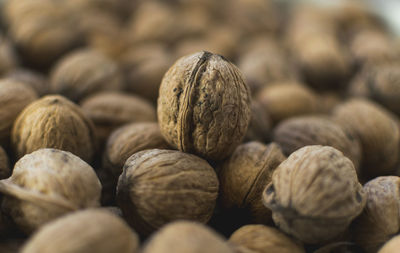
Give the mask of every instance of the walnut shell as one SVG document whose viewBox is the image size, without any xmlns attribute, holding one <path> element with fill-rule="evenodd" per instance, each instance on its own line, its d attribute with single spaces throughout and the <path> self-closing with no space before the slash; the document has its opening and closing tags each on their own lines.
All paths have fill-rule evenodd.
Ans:
<svg viewBox="0 0 400 253">
<path fill-rule="evenodd" d="M 305 114 L 310 114 L 318 112 L 319 103 L 317 95 L 310 89 L 300 83 L 292 82 L 277 83 L 264 88 L 257 94 L 257 99 L 263 106 L 272 119 L 275 124 L 284 119 Z"/>
<path fill-rule="evenodd" d="M 137 96 L 118 93 L 104 92 L 106 93 L 99 93 L 89 97 L 80 102 L 82 109 L 88 117 L 94 123 L 96 130 L 96 135 L 101 143 L 104 143 L 113 130 L 127 123 L 136 122 L 157 122 L 155 107 L 147 101 Z"/>
<path fill-rule="evenodd" d="M 263 189 L 271 180 L 272 173 L 279 164 L 286 158 L 282 153 L 280 148 L 274 143 L 267 145 L 262 144 L 258 142 L 250 142 L 238 146 L 230 157 L 222 163 L 219 173 L 220 187 L 220 199 L 223 207 L 230 209 L 235 208 L 246 209 L 249 213 L 251 222 L 260 223 L 272 223 L 271 211 L 264 206 L 261 198 Z"/>
<path fill-rule="evenodd" d="M 306 243 L 322 243 L 330 240 L 337 236 L 345 230 L 353 219 L 361 213 L 366 201 L 366 197 L 361 185 L 358 181 L 356 172 L 351 161 L 339 151 L 331 147 L 315 145 L 303 147 L 290 155 L 285 161 L 281 163 L 272 175 L 272 182 L 268 184 L 263 193 L 263 203 L 272 210 L 274 223 L 282 230 Z"/>
<path fill-rule="evenodd" d="M 392 172 L 398 159 L 399 150 L 400 134 L 398 126 L 398 120 L 386 110 L 373 102 L 361 99 L 353 99 L 338 106 L 333 112 L 333 116 L 340 124 L 356 134 L 360 141 L 362 148 L 362 155 L 361 174 L 366 177 L 374 177 L 387 174 Z"/>
<path fill-rule="evenodd" d="M 94 128 L 92 122 L 84 115 L 79 107 L 62 96 L 54 95 L 49 95 L 38 100 L 26 107 L 17 118 L 13 127 L 11 140 L 16 156 L 21 157 L 26 154 L 41 148 L 54 148 L 69 151 L 80 157 L 85 161 L 90 162 L 93 156 L 95 144 Z"/>
<path fill-rule="evenodd" d="M 9 79 L 2 79 L 0 82 L 0 143 L 4 144 L 8 144 L 11 133 L 11 129 L 19 113 L 30 103 L 37 99 L 37 95 L 33 89 L 24 84 L 20 82 Z"/>
<path fill-rule="evenodd" d="M 10 176 L 11 175 L 11 171 L 9 165 L 9 160 L 7 154 L 4 149 L 0 146 L 0 179 L 4 179 Z"/>
<path fill-rule="evenodd" d="M 257 253 L 305 253 L 304 248 L 296 243 L 290 238 L 278 230 L 274 228 L 262 225 L 247 225 L 240 228 L 233 233 L 229 239 L 229 242 L 236 245 L 242 246 L 251 250 Z"/>
<path fill-rule="evenodd" d="M 366 252 L 376 252 L 383 244 L 400 231 L 400 219 L 399 215 L 400 211 L 400 177 L 394 176 L 385 176 L 383 177 L 378 177 L 366 183 L 363 187 L 367 197 L 366 207 L 359 217 L 355 221 L 353 228 L 353 233 L 355 242 L 366 250 Z"/>
<path fill-rule="evenodd" d="M 257 101 L 253 100 L 251 104 L 251 119 L 247 131 L 244 141 L 253 141 L 268 142 L 272 131 L 272 121 L 270 117 L 261 104 Z"/>
<path fill-rule="evenodd" d="M 273 140 L 280 145 L 284 154 L 288 156 L 299 148 L 310 145 L 320 145 L 333 147 L 339 150 L 353 162 L 354 167 L 358 170 L 361 159 L 361 148 L 360 143 L 356 136 L 347 131 L 328 117 L 322 116 L 300 116 L 296 117 L 290 118 L 282 122 L 274 129 Z"/>
<path fill-rule="evenodd" d="M 123 220 L 106 210 L 100 209 L 89 209 L 66 215 L 45 225 L 26 242 L 20 253 L 51 253 L 55 252 L 62 253 L 87 253 L 89 252 L 104 253 L 116 252 L 121 253 L 134 253 L 138 252 L 139 242 L 138 236 L 129 227 Z"/>
<path fill-rule="evenodd" d="M 35 90 L 38 95 L 42 96 L 48 93 L 49 85 L 45 76 L 37 72 L 34 72 L 30 70 L 26 69 L 16 69 L 8 74 L 7 77 L 8 78 L 28 85 Z"/>
<path fill-rule="evenodd" d="M 400 235 L 398 235 L 393 238 L 385 244 L 384 245 L 378 252 L 379 253 L 397 253 L 399 248 L 400 248 Z"/>
<path fill-rule="evenodd" d="M 4 195 L 2 206 L 4 212 L 10 215 L 19 228 L 26 233 L 30 233 L 42 225 L 58 217 L 70 212 L 85 208 L 99 206 L 99 202 L 101 190 L 101 185 L 92 167 L 76 156 L 69 152 L 53 149 L 41 149 L 24 156 L 16 163 L 11 177 L 0 181 L 0 190 Z"/>
<path fill-rule="evenodd" d="M 148 240 L 143 248 L 143 253 L 167 253 L 171 252 L 178 253 L 201 253 L 205 252 L 210 253 L 233 253 L 228 244 L 221 236 L 209 228 L 201 224 L 188 221 L 176 221 L 165 226 L 158 231 Z"/>
<path fill-rule="evenodd" d="M 182 151 L 197 154 L 207 159 L 216 160 L 222 160 L 232 152 L 245 136 L 250 119 L 250 92 L 239 71 L 234 65 L 222 57 L 208 52 L 200 52 L 180 58 L 166 73 L 161 83 L 158 101 L 158 119 L 161 131 L 166 140 L 172 145 Z"/>
<path fill-rule="evenodd" d="M 204 223 L 208 222 L 212 215 L 215 206 L 218 193 L 218 179 L 212 167 L 204 160 L 192 155 L 183 153 L 179 151 L 152 149 L 139 152 L 133 155 L 126 161 L 123 172 L 119 178 L 117 189 L 117 200 L 121 209 L 128 222 L 132 226 L 141 234 L 146 235 L 154 231 L 169 222 L 179 219 L 184 219 L 198 221 Z"/>
<path fill-rule="evenodd" d="M 63 57 L 53 68 L 50 74 L 51 91 L 65 96 L 74 101 L 78 101 L 87 96 L 96 92 L 103 91 L 117 91 L 122 89 L 123 87 L 122 75 L 116 63 L 104 56 L 102 54 L 90 49 L 79 49 L 81 50 L 74 51 Z"/>
</svg>

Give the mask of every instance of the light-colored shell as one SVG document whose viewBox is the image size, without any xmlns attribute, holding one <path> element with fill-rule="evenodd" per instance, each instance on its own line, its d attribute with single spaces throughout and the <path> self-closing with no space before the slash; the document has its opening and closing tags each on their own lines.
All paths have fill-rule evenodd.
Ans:
<svg viewBox="0 0 400 253">
<path fill-rule="evenodd" d="M 106 210 L 98 209 L 89 209 L 64 216 L 54 221 L 47 224 L 35 233 L 24 246 L 20 253 L 87 253 L 91 252 L 102 253 L 134 253 L 138 252 L 139 241 L 138 237 L 123 220 Z"/>
<path fill-rule="evenodd" d="M 356 172 L 351 161 L 339 151 L 331 147 L 315 145 L 304 147 L 294 152 L 283 162 L 276 169 L 272 177 L 272 181 L 265 189 L 263 195 L 263 203 L 272 210 L 274 223 L 282 230 L 306 243 L 322 243 L 334 238 L 344 231 L 353 219 L 361 213 L 366 201 L 366 197 L 361 185 L 358 181 Z"/>
<path fill-rule="evenodd" d="M 4 149 L 0 146 L 0 179 L 3 179 L 9 177 L 11 173 L 11 171 L 9 167 L 9 160 L 7 154 Z"/>
<path fill-rule="evenodd" d="M 230 155 L 245 135 L 250 119 L 250 92 L 239 71 L 234 65 L 222 57 L 208 52 L 199 52 L 179 59 L 166 73 L 161 84 L 158 102 L 158 119 L 162 134 L 170 144 L 185 152 L 194 153 L 207 159 L 221 160 Z"/>
<path fill-rule="evenodd" d="M 186 221 L 178 221 L 169 224 L 163 227 L 148 240 L 143 249 L 142 253 L 168 253 L 172 252 L 177 253 L 233 253 L 233 251 L 225 240 L 221 236 L 202 224 Z"/>
<path fill-rule="evenodd" d="M 296 244 L 293 240 L 278 230 L 274 228 L 262 225 L 247 225 L 240 228 L 233 233 L 228 241 L 233 244 L 245 247 L 257 253 L 305 253 L 304 248 L 300 245 Z"/>
<path fill-rule="evenodd" d="M 13 127 L 11 140 L 16 156 L 20 157 L 41 148 L 54 148 L 71 152 L 80 157 L 85 161 L 90 162 L 94 153 L 96 139 L 94 135 L 94 128 L 92 123 L 83 113 L 79 107 L 64 97 L 56 95 L 49 95 L 38 100 L 26 107 L 16 120 Z"/>
<path fill-rule="evenodd" d="M 42 225 L 58 217 L 70 212 L 85 208 L 99 206 L 99 202 L 101 189 L 101 185 L 92 167 L 71 153 L 54 149 L 41 149 L 30 154 L 26 155 L 16 163 L 11 177 L 0 181 L 0 190 L 4 195 L 3 204 L 3 208 L 6 213 L 11 216 L 20 229 L 27 233 L 30 233 Z"/>
<path fill-rule="evenodd" d="M 117 189 L 117 200 L 123 212 L 124 216 L 130 224 L 138 232 L 145 235 L 154 231 L 169 222 L 180 219 L 184 219 L 197 221 L 205 223 L 211 218 L 216 202 L 219 183 L 216 175 L 212 167 L 204 160 L 196 156 L 178 151 L 154 149 L 139 152 L 131 156 L 125 163 L 123 172 L 119 178 Z"/>
<path fill-rule="evenodd" d="M 223 206 L 228 209 L 235 208 L 246 209 L 251 217 L 251 221 L 257 223 L 272 223 L 271 211 L 262 204 L 262 192 L 264 188 L 271 180 L 272 173 L 279 164 L 286 158 L 282 153 L 281 149 L 274 143 L 267 145 L 257 142 L 250 142 L 238 146 L 230 157 L 223 163 L 219 172 L 220 188 L 220 199 Z"/>
<path fill-rule="evenodd" d="M 393 238 L 382 247 L 378 252 L 379 253 L 397 253 L 399 251 L 400 245 L 400 235 L 398 235 Z"/>
</svg>

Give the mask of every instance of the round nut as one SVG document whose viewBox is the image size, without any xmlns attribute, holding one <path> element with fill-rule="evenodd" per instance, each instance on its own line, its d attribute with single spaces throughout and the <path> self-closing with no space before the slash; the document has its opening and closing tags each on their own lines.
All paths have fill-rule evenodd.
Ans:
<svg viewBox="0 0 400 253">
<path fill-rule="evenodd" d="M 19 228 L 26 233 L 30 233 L 45 223 L 67 213 L 86 208 L 91 207 L 99 206 L 99 202 L 101 190 L 101 185 L 92 167 L 78 157 L 69 152 L 53 149 L 41 149 L 24 156 L 16 163 L 11 177 L 0 181 L 0 190 L 4 195 L 2 206 L 4 212 L 10 215 Z"/>
<path fill-rule="evenodd" d="M 54 95 L 49 95 L 38 100 L 26 107 L 17 118 L 13 127 L 11 140 L 16 156 L 19 157 L 41 148 L 54 148 L 71 152 L 80 157 L 87 162 L 91 162 L 94 152 L 95 143 L 94 128 L 92 122 L 84 115 L 79 107 L 62 96 Z"/>
<path fill-rule="evenodd" d="M 121 253 L 134 253 L 138 252 L 139 242 L 138 236 L 134 233 L 124 221 L 106 210 L 98 209 L 89 209 L 82 211 L 76 212 L 62 217 L 45 225 L 28 240 L 21 251 L 21 253 L 51 253 L 55 252 L 62 253 L 85 253 L 89 252 L 104 253 L 116 252 Z"/>
<path fill-rule="evenodd" d="M 9 167 L 9 160 L 7 154 L 4 149 L 0 146 L 0 179 L 4 179 L 9 177 L 11 173 L 11 171 Z"/>
<path fill-rule="evenodd" d="M 274 223 L 282 230 L 306 243 L 322 243 L 332 239 L 344 231 L 355 217 L 359 215 L 365 205 L 366 197 L 361 185 L 358 181 L 356 172 L 351 161 L 339 151 L 331 147 L 315 145 L 303 147 L 290 155 L 285 161 L 280 164 L 273 174 L 272 182 L 268 184 L 263 193 L 263 203 L 272 210 Z"/>
<path fill-rule="evenodd" d="M 166 150 L 152 149 L 139 152 L 131 156 L 125 163 L 123 172 L 119 179 L 117 189 L 117 200 L 121 209 L 129 224 L 135 228 L 140 234 L 147 235 L 169 222 L 179 219 L 185 219 L 197 221 L 205 223 L 211 218 L 215 206 L 218 193 L 218 179 L 212 167 L 204 160 L 195 156 L 178 151 Z"/>
<path fill-rule="evenodd" d="M 228 156 L 239 145 L 246 133 L 250 118 L 250 92 L 239 71 L 234 65 L 222 57 L 208 52 L 199 52 L 179 59 L 168 71 L 162 81 L 158 101 L 158 119 L 162 134 L 170 144 L 182 151 L 196 154 L 207 159 L 216 160 L 221 160 Z"/>
<path fill-rule="evenodd" d="M 398 235 L 393 238 L 382 247 L 378 252 L 379 253 L 397 253 L 399 248 L 400 248 L 400 235 Z"/>
</svg>

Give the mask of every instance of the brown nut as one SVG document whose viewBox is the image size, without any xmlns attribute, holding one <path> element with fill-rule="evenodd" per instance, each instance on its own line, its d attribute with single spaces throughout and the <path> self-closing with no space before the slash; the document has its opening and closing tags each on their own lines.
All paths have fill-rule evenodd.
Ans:
<svg viewBox="0 0 400 253">
<path fill-rule="evenodd" d="M 74 51 L 60 59 L 58 63 L 53 68 L 50 75 L 51 91 L 65 96 L 74 101 L 78 101 L 87 96 L 100 91 L 117 91 L 122 89 L 123 87 L 122 75 L 116 63 L 104 56 L 102 54 L 90 49 L 83 49 Z"/>
<path fill-rule="evenodd" d="M 296 117 L 290 118 L 282 122 L 274 129 L 273 140 L 280 145 L 284 154 L 287 156 L 302 147 L 310 145 L 317 145 L 330 146 L 339 150 L 352 161 L 356 170 L 358 170 L 361 159 L 361 148 L 360 143 L 356 136 L 347 131 L 328 117 L 322 116 L 300 116 Z"/>
<path fill-rule="evenodd" d="M 58 217 L 70 212 L 85 208 L 99 206 L 99 202 L 101 190 L 101 185 L 92 167 L 78 157 L 69 152 L 53 149 L 41 149 L 24 156 L 16 163 L 11 177 L 0 181 L 0 191 L 5 195 L 2 204 L 2 209 L 10 216 L 20 229 L 27 233 L 31 233 L 42 225 Z"/>
<path fill-rule="evenodd" d="M 79 107 L 62 96 L 54 95 L 49 95 L 38 100 L 26 107 L 17 118 L 13 127 L 11 140 L 15 154 L 19 157 L 41 148 L 54 148 L 69 151 L 80 157 L 85 161 L 90 162 L 93 156 L 95 144 L 94 128 L 92 123 L 83 113 Z"/>
<path fill-rule="evenodd" d="M 178 151 L 154 149 L 139 152 L 131 156 L 125 163 L 123 172 L 119 179 L 117 189 L 117 200 L 122 211 L 129 224 L 134 227 L 136 231 L 143 235 L 147 235 L 169 222 L 179 219 L 185 219 L 197 221 L 205 223 L 211 218 L 215 206 L 218 193 L 218 179 L 212 167 L 204 160 L 195 156 Z"/>
<path fill-rule="evenodd" d="M 397 253 L 399 248 L 400 248 L 400 235 L 398 235 L 393 238 L 385 244 L 384 245 L 378 252 L 379 253 Z"/>
<path fill-rule="evenodd" d="M 153 105 L 140 97 L 119 93 L 104 92 L 96 94 L 85 99 L 80 103 L 83 111 L 94 124 L 96 129 L 96 135 L 98 138 L 100 143 L 104 143 L 113 130 L 127 123 L 136 122 L 156 122 L 156 111 Z"/>
<path fill-rule="evenodd" d="M 353 219 L 361 213 L 366 201 L 366 197 L 361 185 L 358 181 L 356 172 L 351 161 L 339 151 L 331 147 L 315 145 L 303 147 L 290 155 L 285 161 L 280 164 L 273 174 L 272 181 L 265 189 L 263 195 L 263 203 L 272 210 L 274 223 L 282 230 L 306 243 L 322 243 L 330 240 L 337 236 L 345 230 Z"/>
<path fill-rule="evenodd" d="M 41 74 L 27 69 L 17 69 L 7 74 L 7 78 L 26 84 L 35 90 L 38 95 L 42 96 L 48 93 L 49 85 L 44 75 Z"/>
<path fill-rule="evenodd" d="M 13 46 L 9 40 L 5 37 L 1 35 L 0 36 L 0 75 L 2 75 L 6 74 L 10 72 L 16 68 L 18 64 L 18 61 L 15 50 L 14 50 Z"/>
<path fill-rule="evenodd" d="M 177 221 L 168 224 L 155 233 L 146 243 L 143 249 L 142 253 L 167 253 L 171 252 L 178 253 L 200 253 L 204 252 L 211 253 L 233 253 L 233 251 L 225 240 L 218 234 L 209 228 L 201 224 L 188 221 Z"/>
<path fill-rule="evenodd" d="M 400 231 L 400 205 L 399 207 L 400 199 L 400 177 L 394 176 L 384 176 L 382 177 L 378 177 L 366 183 L 363 187 L 367 197 L 366 205 L 364 210 L 361 214 L 355 221 L 353 227 L 353 233 L 355 242 L 366 250 L 366 252 L 377 252 L 379 248 L 393 236 Z"/>
<path fill-rule="evenodd" d="M 4 179 L 7 178 L 11 175 L 11 171 L 9 167 L 9 160 L 7 154 L 4 149 L 0 146 L 0 179 Z"/>
<path fill-rule="evenodd" d="M 238 146 L 230 157 L 222 163 L 219 173 L 220 187 L 220 199 L 223 207 L 230 209 L 235 208 L 243 209 L 249 212 L 251 222 L 268 224 L 272 222 L 271 211 L 262 204 L 262 192 L 264 188 L 271 180 L 272 173 L 279 164 L 286 158 L 282 153 L 281 149 L 274 143 L 267 145 L 257 142 L 250 142 Z"/>
<path fill-rule="evenodd" d="M 251 119 L 247 131 L 244 141 L 256 141 L 265 142 L 265 143 L 269 141 L 272 129 L 272 122 L 270 117 L 261 104 L 257 101 L 253 100 L 251 104 Z"/>
<path fill-rule="evenodd" d="M 208 52 L 200 52 L 180 58 L 168 71 L 162 81 L 158 101 L 158 119 L 161 131 L 166 140 L 172 145 L 182 151 L 196 154 L 207 159 L 216 160 L 222 160 L 232 152 L 245 136 L 250 119 L 250 92 L 239 71 L 234 65 L 222 57 Z"/>
<path fill-rule="evenodd" d="M 247 225 L 240 228 L 233 233 L 229 239 L 230 243 L 248 248 L 256 253 L 305 253 L 304 248 L 296 243 L 290 238 L 278 230 L 274 228 L 262 225 Z"/>
<path fill-rule="evenodd" d="M 393 171 L 398 158 L 400 135 L 397 118 L 383 108 L 376 104 L 367 100 L 361 99 L 353 99 L 337 106 L 333 113 L 333 117 L 344 127 L 355 133 L 361 143 L 362 151 L 361 176 L 370 177 L 375 177 L 381 175 L 385 175 Z"/>
<path fill-rule="evenodd" d="M 0 143 L 4 145 L 8 144 L 12 126 L 18 115 L 27 105 L 37 99 L 37 95 L 33 89 L 22 83 L 11 79 L 2 79 L 0 82 Z"/>
</svg>

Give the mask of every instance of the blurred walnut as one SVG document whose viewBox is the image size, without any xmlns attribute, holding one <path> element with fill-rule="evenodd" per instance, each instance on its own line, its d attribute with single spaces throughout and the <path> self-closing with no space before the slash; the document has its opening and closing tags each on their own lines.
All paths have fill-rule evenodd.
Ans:
<svg viewBox="0 0 400 253">
<path fill-rule="evenodd" d="M 18 64 L 18 59 L 15 51 L 12 44 L 11 43 L 6 37 L 0 35 L 0 75 L 3 75 L 8 73 L 16 68 Z"/>
<path fill-rule="evenodd" d="M 245 209 L 248 213 L 250 221 L 256 223 L 263 223 L 267 224 L 272 223 L 271 215 L 271 211 L 264 206 L 261 198 L 263 189 L 271 180 L 272 173 L 275 169 L 285 158 L 280 149 L 277 145 L 273 143 L 268 145 L 264 145 L 258 142 L 250 142 L 238 146 L 230 157 L 222 163 L 219 173 L 220 187 L 220 199 L 223 207 L 230 209 L 234 208 Z"/>
<path fill-rule="evenodd" d="M 9 177 L 11 175 L 11 171 L 9 165 L 9 161 L 8 156 L 4 149 L 0 146 L 0 179 L 4 179 Z"/>
<path fill-rule="evenodd" d="M 255 141 L 266 142 L 270 139 L 272 124 L 270 117 L 261 104 L 257 101 L 253 100 L 251 104 L 251 118 L 247 131 L 244 141 Z"/>
<path fill-rule="evenodd" d="M 397 235 L 385 244 L 384 245 L 378 252 L 379 253 L 397 253 L 399 248 L 400 248 L 400 235 Z"/>
<path fill-rule="evenodd" d="M 366 207 L 360 216 L 355 221 L 353 228 L 353 233 L 356 243 L 363 247 L 368 252 L 376 252 L 383 244 L 400 231 L 400 205 L 400 177 L 394 176 L 385 176 L 383 177 L 378 177 L 366 183 L 363 187 L 367 197 Z"/>
<path fill-rule="evenodd" d="M 89 97 L 81 101 L 81 106 L 83 111 L 94 124 L 96 129 L 96 134 L 100 143 L 104 143 L 113 130 L 127 123 L 136 122 L 156 122 L 156 111 L 153 105 L 140 97 L 121 93 L 103 92 L 105 93 L 99 93 Z"/>
<path fill-rule="evenodd" d="M 71 152 L 88 162 L 92 160 L 96 143 L 93 123 L 86 117 L 78 106 L 62 96 L 54 95 L 48 95 L 32 103 L 23 110 L 15 121 L 12 131 L 11 142 L 16 156 L 19 158 L 36 150 L 42 148 L 55 148 Z"/>
<path fill-rule="evenodd" d="M 319 101 L 317 95 L 309 88 L 299 83 L 293 82 L 285 82 L 283 83 L 278 83 L 264 88 L 258 93 L 257 100 L 263 105 L 265 110 L 271 117 L 274 124 L 275 124 L 284 119 L 299 115 L 316 113 L 319 109 Z"/>
<path fill-rule="evenodd" d="M 250 92 L 238 68 L 221 56 L 206 52 L 199 52 L 194 54 L 180 58 L 165 74 L 160 87 L 158 102 L 158 119 L 161 131 L 166 140 L 172 145 L 182 151 L 197 154 L 207 159 L 221 160 L 230 155 L 246 134 L 247 128 L 250 121 Z"/>
<path fill-rule="evenodd" d="M 70 212 L 85 208 L 98 206 L 100 197 L 101 185 L 92 167 L 71 153 L 54 149 L 41 149 L 25 156 L 16 163 L 11 177 L 0 181 L 0 191 L 5 195 L 2 204 L 2 208 L 25 233 L 31 233 L 45 223 L 58 217 Z"/>
<path fill-rule="evenodd" d="M 71 53 L 63 57 L 53 68 L 50 75 L 51 91 L 65 96 L 74 101 L 78 101 L 87 96 L 100 91 L 117 91 L 123 89 L 123 84 L 122 75 L 117 64 L 100 53 L 90 49 L 82 49 L 80 50 L 71 52 Z"/>
<path fill-rule="evenodd" d="M 345 241 L 339 241 L 341 242 L 336 242 L 330 243 L 321 247 L 314 251 L 312 252 L 315 253 L 353 253 L 364 252 L 361 247 L 353 242 Z"/>
<path fill-rule="evenodd" d="M 21 253 L 52 253 L 56 252 L 61 253 L 87 253 L 89 252 L 104 253 L 116 252 L 121 253 L 138 253 L 139 241 L 138 237 L 123 220 L 103 209 L 89 209 L 70 214 L 49 223 L 44 226 L 28 240 L 21 251 Z"/>
<path fill-rule="evenodd" d="M 46 95 L 48 92 L 49 88 L 49 84 L 45 76 L 37 72 L 32 71 L 27 69 L 15 69 L 8 74 L 7 77 L 9 79 L 15 80 L 16 82 L 20 82 L 25 84 L 29 86 L 36 91 L 36 93 L 40 96 Z"/>
<path fill-rule="evenodd" d="M 168 253 L 172 252 L 177 253 L 200 253 L 204 252 L 211 253 L 233 253 L 233 251 L 225 240 L 218 234 L 209 228 L 201 224 L 187 221 L 176 221 L 178 222 L 173 222 L 165 226 L 155 233 L 146 243 L 143 249 L 142 253 Z"/>
<path fill-rule="evenodd" d="M 274 228 L 262 225 L 246 225 L 235 231 L 231 236 L 229 240 L 232 244 L 239 245 L 249 249 L 257 253 L 305 253 L 304 248 L 296 243 L 290 238 L 278 230 Z"/>
<path fill-rule="evenodd" d="M 12 253 L 19 252 L 23 245 L 25 241 L 25 239 L 23 238 L 5 238 L 7 239 L 2 239 L 0 242 L 0 252 L 5 253 Z"/>
<path fill-rule="evenodd" d="M 360 141 L 362 149 L 362 153 L 361 174 L 366 177 L 374 177 L 387 174 L 393 172 L 396 163 L 398 159 L 400 136 L 400 132 L 397 118 L 383 108 L 376 104 L 367 100 L 359 99 L 353 99 L 337 106 L 333 113 L 333 117 L 344 127 L 355 133 Z"/>
<path fill-rule="evenodd" d="M 361 185 L 358 181 L 357 175 L 352 162 L 339 151 L 331 147 L 314 145 L 304 147 L 294 152 L 283 162 L 277 168 L 272 176 L 272 182 L 268 184 L 263 193 L 263 203 L 272 210 L 274 223 L 282 230 L 306 243 L 316 244 L 326 242 L 336 237 L 344 231 L 355 217 L 359 215 L 365 206 L 366 197 Z"/>
<path fill-rule="evenodd" d="M 342 98 L 343 99 L 341 94 L 331 91 L 326 91 L 328 92 L 323 92 L 318 94 L 319 98 L 319 104 L 320 108 L 319 110 L 321 113 L 328 114 L 332 113 L 333 109 L 342 102 Z"/>
<path fill-rule="evenodd" d="M 299 148 L 310 145 L 319 145 L 330 146 L 339 150 L 353 162 L 354 167 L 358 170 L 361 160 L 361 154 L 362 152 L 360 143 L 356 136 L 347 131 L 328 117 L 322 116 L 301 116 L 290 118 L 280 123 L 274 130 L 273 140 L 279 144 L 284 154 L 288 156 Z"/>
<path fill-rule="evenodd" d="M 206 161 L 195 156 L 178 151 L 155 149 L 151 149 L 136 153 L 127 160 L 124 166 L 123 172 L 119 178 L 117 189 L 117 200 L 122 211 L 129 224 L 142 235 L 147 235 L 169 222 L 180 219 L 184 219 L 197 221 L 205 223 L 211 218 L 215 206 L 218 193 L 218 179 L 213 169 Z"/>
</svg>

